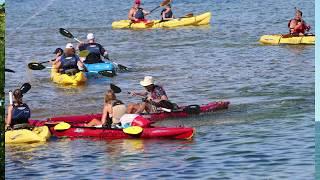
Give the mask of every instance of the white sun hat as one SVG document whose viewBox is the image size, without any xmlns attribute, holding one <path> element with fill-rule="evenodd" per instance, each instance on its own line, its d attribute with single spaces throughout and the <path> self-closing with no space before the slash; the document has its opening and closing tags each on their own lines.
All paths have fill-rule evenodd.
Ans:
<svg viewBox="0 0 320 180">
<path fill-rule="evenodd" d="M 145 86 L 143 87 L 148 86 L 155 83 L 154 82 L 154 81 L 152 76 L 145 76 L 143 81 L 140 81 L 140 85 Z"/>
<path fill-rule="evenodd" d="M 94 37 L 93 33 L 88 33 L 87 36 L 87 40 L 91 40 L 95 38 Z"/>
<path fill-rule="evenodd" d="M 71 43 L 67 43 L 65 48 L 68 49 L 73 48 L 73 44 Z"/>
</svg>

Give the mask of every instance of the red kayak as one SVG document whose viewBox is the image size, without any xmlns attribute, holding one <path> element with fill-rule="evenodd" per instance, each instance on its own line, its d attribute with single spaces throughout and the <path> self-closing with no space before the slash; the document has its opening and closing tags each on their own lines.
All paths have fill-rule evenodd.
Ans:
<svg viewBox="0 0 320 180">
<path fill-rule="evenodd" d="M 67 129 L 63 130 L 55 130 L 54 127 L 59 122 L 53 122 L 34 120 L 30 120 L 29 123 L 36 126 L 40 126 L 47 125 L 49 128 L 52 135 L 57 137 L 80 138 L 90 138 L 109 139 L 113 139 L 136 138 L 142 138 L 146 139 L 151 138 L 156 138 L 179 139 L 190 139 L 194 136 L 195 129 L 191 128 L 183 127 L 149 127 L 143 128 L 142 132 L 134 135 L 123 132 L 123 129 L 113 129 L 102 127 L 84 127 L 82 123 L 71 123 L 71 127 Z"/>
<path fill-rule="evenodd" d="M 121 129 L 110 129 L 90 127 L 85 127 L 81 126 L 77 127 L 76 126 L 72 126 L 72 127 L 68 129 L 63 131 L 58 131 L 53 129 L 55 128 L 51 127 L 50 128 L 51 134 L 57 137 L 65 137 L 74 138 L 85 137 L 105 139 L 112 139 L 135 138 L 158 138 L 181 139 L 190 139 L 192 138 L 194 133 L 194 129 L 192 128 L 176 128 L 160 127 L 156 127 L 144 128 L 142 132 L 142 133 L 136 135 L 132 135 L 124 133 Z"/>
<path fill-rule="evenodd" d="M 180 108 L 171 112 L 163 112 L 148 114 L 142 114 L 143 116 L 144 117 L 152 121 L 156 121 L 163 120 L 169 118 L 183 118 L 188 117 L 194 115 L 205 114 L 203 113 L 213 112 L 224 109 L 227 109 L 230 102 L 226 101 L 221 101 L 217 102 L 212 102 L 207 104 L 201 105 L 193 105 L 178 107 Z M 56 117 L 48 118 L 47 121 L 53 122 L 62 121 L 70 123 L 86 123 L 90 121 L 94 118 L 99 119 L 101 119 L 102 114 L 84 114 L 86 115 L 65 116 Z"/>
</svg>

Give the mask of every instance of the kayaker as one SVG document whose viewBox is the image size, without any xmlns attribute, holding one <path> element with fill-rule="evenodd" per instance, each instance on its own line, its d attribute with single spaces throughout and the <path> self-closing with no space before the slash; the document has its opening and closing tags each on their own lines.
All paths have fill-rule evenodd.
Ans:
<svg viewBox="0 0 320 180">
<path fill-rule="evenodd" d="M 164 21 L 170 20 L 174 19 L 173 13 L 171 7 L 171 5 L 169 4 L 165 6 L 165 7 L 161 12 L 161 20 Z"/>
<path fill-rule="evenodd" d="M 108 54 L 107 52 L 101 44 L 97 43 L 96 42 L 95 38 L 93 33 L 88 33 L 87 36 L 87 42 L 81 42 L 78 46 L 78 48 L 80 51 L 87 50 L 89 51 L 89 53 L 84 61 L 84 63 L 88 64 L 101 63 L 104 61 L 101 58 L 101 56 L 105 57 L 106 59 L 110 59 L 108 58 Z"/>
<path fill-rule="evenodd" d="M 305 33 L 305 31 L 309 31 L 311 27 L 307 24 L 306 23 L 302 18 L 302 11 L 296 9 L 295 16 L 293 19 L 289 20 L 288 24 L 289 32 L 290 34 L 295 35 L 304 35 Z"/>
<path fill-rule="evenodd" d="M 127 113 L 132 114 L 137 114 L 141 113 L 145 111 L 149 113 L 157 112 L 157 107 L 161 107 L 165 108 L 172 109 L 174 105 L 170 102 L 169 103 L 168 98 L 164 89 L 160 86 L 154 84 L 154 81 L 152 76 L 146 76 L 145 75 L 144 80 L 140 81 L 140 85 L 141 85 L 145 88 L 146 92 L 139 93 L 137 92 L 130 92 L 131 95 L 135 96 L 137 95 L 146 97 L 146 99 L 144 99 L 144 102 L 135 104 L 129 104 L 128 107 Z"/>
<path fill-rule="evenodd" d="M 54 68 L 60 69 L 59 70 L 60 73 L 73 75 L 80 71 L 81 70 L 83 70 L 84 66 L 82 62 L 80 61 L 79 57 L 75 54 L 75 50 L 73 44 L 69 43 L 65 47 L 63 55 L 57 57 L 53 64 Z"/>
<path fill-rule="evenodd" d="M 59 48 L 55 48 L 57 49 L 52 53 L 55 54 L 55 59 L 61 56 L 62 54 L 63 56 L 63 49 Z"/>
<path fill-rule="evenodd" d="M 134 3 L 134 4 L 130 9 L 128 15 L 128 19 L 132 21 L 134 23 L 144 22 L 148 22 L 147 18 L 146 20 L 145 17 L 147 15 L 151 13 L 147 11 L 146 11 L 140 6 L 141 4 L 141 0 L 135 0 Z"/>
<path fill-rule="evenodd" d="M 9 128 L 7 127 L 13 127 L 13 129 L 15 125 L 22 124 L 28 124 L 28 119 L 30 118 L 31 114 L 30 108 L 29 108 L 27 104 L 23 103 L 22 98 L 23 97 L 22 93 L 20 89 L 16 89 L 13 93 L 14 100 L 13 104 L 8 106 L 8 111 L 7 118 L 5 124 L 5 129 Z"/>
<path fill-rule="evenodd" d="M 107 125 L 107 126 L 111 125 L 111 128 L 121 128 L 120 119 L 126 112 L 127 109 L 123 102 L 117 99 L 115 94 L 112 90 L 108 90 L 105 95 L 104 104 L 104 106 L 102 112 L 102 116 L 100 120 L 98 119 L 94 119 L 92 120 L 87 124 L 84 125 L 88 127 L 97 126 L 103 126 Z M 112 125 L 110 122 L 110 124 L 107 122 L 111 120 L 112 121 Z"/>
</svg>

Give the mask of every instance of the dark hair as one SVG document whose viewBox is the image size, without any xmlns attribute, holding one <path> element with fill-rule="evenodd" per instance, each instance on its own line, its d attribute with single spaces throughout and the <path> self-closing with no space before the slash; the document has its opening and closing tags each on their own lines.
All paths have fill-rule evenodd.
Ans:
<svg viewBox="0 0 320 180">
<path fill-rule="evenodd" d="M 20 105 L 21 103 L 22 105 L 22 99 L 23 95 L 20 89 L 15 89 L 13 93 L 13 97 L 15 98 L 16 103 Z"/>
<path fill-rule="evenodd" d="M 296 10 L 296 14 L 297 12 L 302 16 L 303 13 L 301 13 L 303 12 L 297 9 Z"/>
</svg>

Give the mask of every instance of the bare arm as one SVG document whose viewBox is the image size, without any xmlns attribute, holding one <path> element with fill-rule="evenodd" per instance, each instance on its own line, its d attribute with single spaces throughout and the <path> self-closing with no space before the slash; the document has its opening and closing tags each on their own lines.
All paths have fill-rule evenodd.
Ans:
<svg viewBox="0 0 320 180">
<path fill-rule="evenodd" d="M 5 126 L 6 127 L 10 126 L 12 118 L 12 113 L 13 107 L 14 106 L 10 105 L 8 107 L 8 114 L 6 119 Z"/>
<path fill-rule="evenodd" d="M 103 126 L 106 122 L 106 119 L 109 112 L 109 115 L 111 115 L 111 107 L 110 106 L 112 105 L 106 104 L 105 103 L 103 110 L 101 121 L 101 122 Z"/>
<path fill-rule="evenodd" d="M 136 21 L 136 18 L 134 16 L 134 10 L 135 9 L 131 8 L 128 14 L 128 18 L 129 20 Z"/>
</svg>

